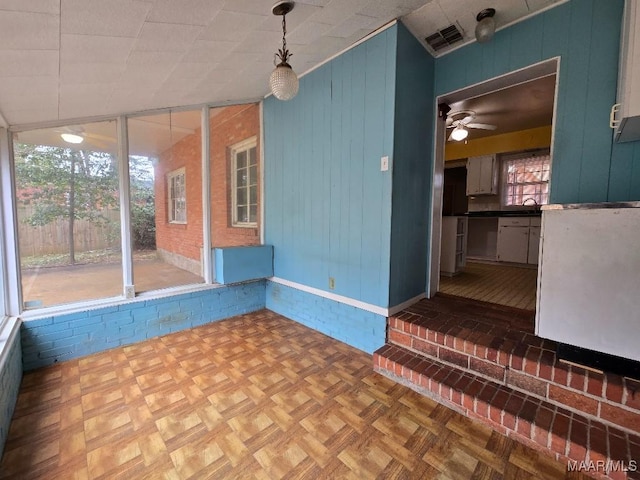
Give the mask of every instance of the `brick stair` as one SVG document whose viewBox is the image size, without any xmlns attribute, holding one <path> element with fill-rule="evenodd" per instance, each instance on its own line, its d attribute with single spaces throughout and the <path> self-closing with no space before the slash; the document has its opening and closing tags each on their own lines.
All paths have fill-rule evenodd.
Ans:
<svg viewBox="0 0 640 480">
<path fill-rule="evenodd" d="M 437 297 L 422 301 L 388 320 L 387 344 L 374 353 L 374 369 L 490 426 L 527 444 L 553 453 L 558 460 L 572 461 L 640 460 L 640 382 L 609 373 L 605 374 L 557 361 L 554 343 L 531 334 L 532 320 L 530 313 L 471 301 Z M 608 478 L 640 478 L 640 472 L 627 477 L 623 472 L 611 472 Z"/>
</svg>

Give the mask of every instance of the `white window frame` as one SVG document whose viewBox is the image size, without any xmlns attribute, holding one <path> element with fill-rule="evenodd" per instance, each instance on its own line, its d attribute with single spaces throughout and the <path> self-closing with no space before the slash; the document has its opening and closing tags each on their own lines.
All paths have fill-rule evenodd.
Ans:
<svg viewBox="0 0 640 480">
<path fill-rule="evenodd" d="M 167 194 L 168 222 L 171 224 L 187 224 L 187 197 L 186 199 L 187 191 L 186 181 L 185 166 L 172 171 L 167 174 Z M 174 197 L 174 190 L 172 187 L 172 183 L 174 179 L 181 176 L 183 177 L 184 197 L 182 200 L 184 204 L 184 220 L 177 219 L 176 199 Z"/>
<path fill-rule="evenodd" d="M 501 159 L 503 180 L 501 185 L 502 191 L 502 205 L 508 208 L 527 207 L 535 207 L 541 205 L 548 204 L 549 198 L 549 189 L 551 166 L 551 161 L 550 152 L 547 150 L 525 153 L 504 155 Z M 518 182 L 509 183 L 509 165 L 517 162 L 522 163 L 537 163 L 541 159 L 547 163 L 546 170 L 546 180 Z M 546 186 L 546 193 L 538 190 L 535 193 L 527 195 L 520 203 L 508 203 L 513 200 L 509 197 L 509 186 L 539 186 Z M 535 171 L 531 173 L 535 176 Z M 540 171 L 544 172 L 545 168 Z"/>
<path fill-rule="evenodd" d="M 256 189 L 258 189 L 260 176 L 259 167 L 259 162 L 257 154 L 257 137 L 253 136 L 230 147 L 231 161 L 231 224 L 233 227 L 248 228 L 257 228 L 258 222 L 257 218 L 258 214 L 259 198 L 256 194 L 256 221 L 252 222 L 242 222 L 238 220 L 238 212 L 237 193 L 238 189 L 237 180 L 237 173 L 238 169 L 237 162 L 237 155 L 242 152 L 247 152 L 247 165 L 245 169 L 250 172 L 249 156 L 248 153 L 252 148 L 256 149 L 255 161 L 257 178 L 253 179 L 249 178 L 246 186 L 242 187 L 247 189 L 247 200 L 246 207 L 250 211 L 250 190 L 252 179 Z"/>
</svg>

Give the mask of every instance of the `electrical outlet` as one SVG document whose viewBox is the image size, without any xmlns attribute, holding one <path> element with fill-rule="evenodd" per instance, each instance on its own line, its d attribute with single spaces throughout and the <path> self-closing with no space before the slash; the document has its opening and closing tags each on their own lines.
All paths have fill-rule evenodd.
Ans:
<svg viewBox="0 0 640 480">
<path fill-rule="evenodd" d="M 389 158 L 388 156 L 384 156 L 382 157 L 381 158 L 381 168 L 380 166 L 381 171 L 388 171 L 389 167 Z"/>
<path fill-rule="evenodd" d="M 329 289 L 333 290 L 334 288 L 335 290 L 335 279 L 333 277 L 329 277 Z"/>
</svg>

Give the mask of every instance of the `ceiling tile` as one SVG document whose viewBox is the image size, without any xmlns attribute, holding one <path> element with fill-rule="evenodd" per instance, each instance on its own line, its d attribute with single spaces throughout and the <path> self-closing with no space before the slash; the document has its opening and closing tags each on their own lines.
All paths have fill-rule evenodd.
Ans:
<svg viewBox="0 0 640 480">
<path fill-rule="evenodd" d="M 156 0 L 153 7 L 149 13 L 146 20 L 151 22 L 172 23 L 203 26 L 208 24 L 222 8 L 224 4 L 224 0 L 182 0 L 178 2 L 174 0 Z"/>
<path fill-rule="evenodd" d="M 134 49 L 139 51 L 186 52 L 202 32 L 203 27 L 199 26 L 174 24 L 146 22 L 135 44 Z"/>
<path fill-rule="evenodd" d="M 275 53 L 278 49 L 282 47 L 282 33 L 278 32 L 260 31 L 252 31 L 247 35 L 239 45 L 234 48 L 233 52 L 244 53 L 260 53 L 264 54 L 271 53 Z"/>
<path fill-rule="evenodd" d="M 217 63 L 231 52 L 238 44 L 237 42 L 225 41 L 218 41 L 196 40 L 186 54 L 182 58 L 183 61 L 188 62 Z"/>
<path fill-rule="evenodd" d="M 61 27 L 61 33 L 113 36 L 136 37 L 141 29 L 151 5 L 150 3 L 127 0 L 62 0 Z"/>
<path fill-rule="evenodd" d="M 257 27 L 265 21 L 267 15 L 259 15 L 244 13 L 227 11 L 223 10 L 213 20 L 202 32 L 198 39 L 203 40 L 218 40 L 227 41 L 234 40 L 239 37 L 241 38 L 249 32 Z"/>
<path fill-rule="evenodd" d="M 348 38 L 363 29 L 367 29 L 376 24 L 376 19 L 367 16 L 356 14 L 346 19 L 337 26 L 328 31 L 328 35 L 335 37 Z"/>
<path fill-rule="evenodd" d="M 0 50 L 0 65 L 10 65 L 12 68 L 0 68 L 0 77 L 13 76 L 57 76 L 58 72 L 58 52 L 55 50 Z"/>
<path fill-rule="evenodd" d="M 327 23 L 333 25 L 338 25 L 347 18 L 353 15 L 365 7 L 366 7 L 370 0 L 333 0 L 320 11 L 311 17 L 310 20 L 321 23 Z"/>
<path fill-rule="evenodd" d="M 62 64 L 85 63 L 125 63 L 133 46 L 135 39 L 127 37 L 112 37 L 85 35 L 62 34 L 61 37 L 61 48 L 60 59 Z"/>
<path fill-rule="evenodd" d="M 25 12 L 59 14 L 60 10 L 60 0 L 0 0 L 0 10 L 11 10 Z"/>
<path fill-rule="evenodd" d="M 287 35 L 287 43 L 294 45 L 306 45 L 313 44 L 334 26 L 326 23 L 320 23 L 313 21 L 309 21 L 302 26 L 296 29 Z"/>
<path fill-rule="evenodd" d="M 108 63 L 92 63 L 70 63 L 62 64 L 60 68 L 60 83 L 67 85 L 90 84 L 116 82 L 122 76 L 125 71 L 126 66 L 124 63 L 120 64 Z"/>
<path fill-rule="evenodd" d="M 12 110 L 7 109 L 2 111 L 2 115 L 10 125 L 19 125 L 32 124 L 57 120 L 59 118 L 57 100 L 46 102 L 43 100 L 39 101 L 37 106 L 31 108 L 27 108 Z"/>
<path fill-rule="evenodd" d="M 0 17 L 0 49 L 3 50 L 54 50 L 59 48 L 59 16 L 50 14 L 3 11 Z"/>
</svg>

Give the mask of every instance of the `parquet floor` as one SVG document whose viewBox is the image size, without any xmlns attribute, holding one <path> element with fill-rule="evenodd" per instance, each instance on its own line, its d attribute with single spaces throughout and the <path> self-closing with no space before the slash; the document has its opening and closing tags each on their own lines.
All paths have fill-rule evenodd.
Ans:
<svg viewBox="0 0 640 480">
<path fill-rule="evenodd" d="M 453 277 L 441 276 L 440 281 L 440 291 L 447 294 L 533 311 L 536 304 L 537 272 L 535 268 L 468 262 L 461 273 Z"/>
<path fill-rule="evenodd" d="M 0 468 L 0 478 L 23 479 L 255 479 L 339 479 L 396 478 L 439 479 L 545 479 L 582 478 L 574 474 L 566 475 L 564 466 L 373 372 L 372 357 L 269 311 L 264 310 L 46 368 L 25 375 Z"/>
</svg>

